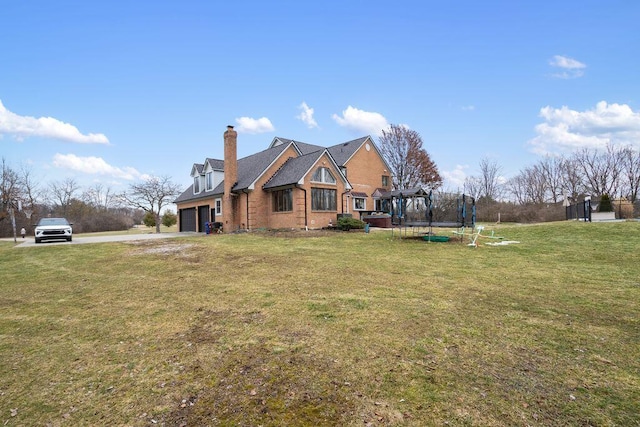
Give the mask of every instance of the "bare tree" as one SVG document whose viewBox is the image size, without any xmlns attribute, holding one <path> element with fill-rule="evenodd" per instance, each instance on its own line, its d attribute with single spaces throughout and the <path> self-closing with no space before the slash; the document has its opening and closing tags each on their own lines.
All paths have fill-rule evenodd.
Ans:
<svg viewBox="0 0 640 427">
<path fill-rule="evenodd" d="M 635 150 L 630 145 L 621 150 L 620 156 L 623 172 L 623 182 L 627 199 L 633 203 L 637 202 L 640 191 L 640 150 Z"/>
<path fill-rule="evenodd" d="M 19 200 L 22 192 L 21 186 L 21 182 L 19 174 L 9 166 L 4 158 L 2 160 L 2 168 L 0 180 L 0 199 L 1 203 L 0 214 L 0 221 L 8 217 L 10 211 L 13 207 L 13 203 L 18 200 Z"/>
<path fill-rule="evenodd" d="M 585 148 L 574 155 L 583 172 L 588 189 L 592 192 L 594 196 L 600 197 L 603 195 L 612 195 L 616 194 L 620 181 L 621 172 L 620 151 L 611 145 L 608 145 L 606 151 L 602 152 Z"/>
<path fill-rule="evenodd" d="M 492 201 L 496 201 L 501 196 L 502 188 L 500 181 L 501 168 L 495 161 L 491 161 L 487 158 L 483 158 L 480 163 L 480 175 L 467 177 L 465 181 L 465 193 L 472 195 L 477 199 L 481 198 L 485 198 Z"/>
<path fill-rule="evenodd" d="M 501 195 L 502 190 L 500 180 L 502 169 L 497 162 L 489 160 L 488 158 L 483 158 L 480 163 L 481 177 L 484 196 L 491 200 L 497 200 Z"/>
<path fill-rule="evenodd" d="M 581 168 L 579 164 L 579 160 L 574 156 L 568 158 L 564 158 L 561 164 L 561 170 L 564 193 L 566 195 L 570 202 L 576 203 L 580 195 L 586 193 L 586 187 L 585 180 L 581 172 Z"/>
<path fill-rule="evenodd" d="M 116 194 L 112 191 L 110 187 L 104 187 L 102 184 L 98 183 L 86 189 L 82 196 L 82 200 L 92 206 L 98 209 L 106 210 L 116 205 L 117 199 Z"/>
<path fill-rule="evenodd" d="M 420 186 L 426 186 L 436 189 L 443 183 L 436 164 L 431 159 L 426 150 L 422 148 L 423 142 L 419 134 L 415 131 L 401 125 L 391 125 L 389 129 L 382 131 L 382 135 L 379 139 L 379 147 L 382 155 L 389 166 L 393 175 L 393 189 L 405 189 Z"/>
<path fill-rule="evenodd" d="M 71 202 L 80 188 L 77 182 L 73 178 L 68 178 L 63 181 L 53 181 L 49 186 L 54 199 L 54 203 L 58 205 L 61 208 L 63 216 L 67 216 L 69 206 Z"/>
<path fill-rule="evenodd" d="M 512 197 L 511 199 L 515 201 L 518 204 L 522 205 L 530 202 L 528 198 L 527 190 L 528 188 L 526 179 L 522 171 L 519 174 L 509 179 L 505 185 L 508 192 Z"/>
<path fill-rule="evenodd" d="M 564 160 L 562 157 L 551 157 L 547 156 L 538 163 L 540 170 L 543 175 L 547 193 L 545 196 L 545 202 L 551 201 L 549 202 L 556 203 L 563 199 L 564 195 L 562 167 Z"/>
<path fill-rule="evenodd" d="M 31 168 L 23 166 L 21 169 L 21 179 L 23 186 L 23 193 L 22 197 L 23 205 L 23 209 L 27 209 L 32 212 L 41 197 L 41 191 L 38 185 L 38 180 L 34 178 Z"/>
<path fill-rule="evenodd" d="M 522 173 L 523 179 L 526 185 L 526 196 L 528 202 L 536 204 L 541 204 L 548 201 L 549 189 L 549 183 L 544 164 L 541 163 L 530 167 L 525 168 Z"/>
<path fill-rule="evenodd" d="M 153 177 L 143 182 L 130 185 L 129 191 L 120 195 L 121 200 L 132 207 L 139 208 L 154 215 L 156 220 L 156 232 L 160 234 L 160 228 L 161 220 L 160 215 L 163 207 L 171 203 L 181 192 L 181 187 L 177 184 L 172 182 L 170 178 L 166 176 L 160 177 Z"/>
<path fill-rule="evenodd" d="M 481 178 L 477 176 L 469 176 L 465 178 L 464 187 L 464 193 L 471 196 L 477 200 L 478 199 L 483 196 L 483 187 Z"/>
</svg>

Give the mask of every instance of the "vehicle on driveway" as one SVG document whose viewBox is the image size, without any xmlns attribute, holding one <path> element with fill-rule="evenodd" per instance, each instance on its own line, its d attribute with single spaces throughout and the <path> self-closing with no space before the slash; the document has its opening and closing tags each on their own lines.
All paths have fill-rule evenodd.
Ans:
<svg viewBox="0 0 640 427">
<path fill-rule="evenodd" d="M 35 243 L 40 243 L 46 240 L 55 240 L 64 239 L 70 242 L 72 241 L 72 224 L 68 222 L 65 218 L 41 218 L 35 228 Z"/>
</svg>

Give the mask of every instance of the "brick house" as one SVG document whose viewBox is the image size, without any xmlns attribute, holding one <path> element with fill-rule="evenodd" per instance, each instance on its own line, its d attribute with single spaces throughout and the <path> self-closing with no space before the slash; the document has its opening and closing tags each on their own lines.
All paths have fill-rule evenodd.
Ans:
<svg viewBox="0 0 640 427">
<path fill-rule="evenodd" d="M 225 231 L 264 228 L 321 228 L 336 222 L 338 214 L 350 214 L 357 218 L 369 213 L 382 210 L 382 201 L 380 197 L 391 189 L 390 170 L 371 138 L 367 136 L 326 148 L 293 140 L 275 137 L 267 149 L 237 160 L 237 132 L 229 125 L 224 135 L 224 160 L 206 158 L 204 163 L 195 163 L 191 170 L 192 184 L 174 201 L 178 210 L 179 231 L 204 232 L 206 222 L 221 224 Z"/>
</svg>

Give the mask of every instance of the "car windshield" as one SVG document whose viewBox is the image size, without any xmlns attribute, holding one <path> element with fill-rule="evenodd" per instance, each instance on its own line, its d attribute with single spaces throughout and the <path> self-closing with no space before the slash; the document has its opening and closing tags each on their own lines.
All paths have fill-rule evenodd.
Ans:
<svg viewBox="0 0 640 427">
<path fill-rule="evenodd" d="M 69 225 L 69 224 L 65 218 L 41 218 L 39 222 L 38 226 L 53 225 Z"/>
</svg>

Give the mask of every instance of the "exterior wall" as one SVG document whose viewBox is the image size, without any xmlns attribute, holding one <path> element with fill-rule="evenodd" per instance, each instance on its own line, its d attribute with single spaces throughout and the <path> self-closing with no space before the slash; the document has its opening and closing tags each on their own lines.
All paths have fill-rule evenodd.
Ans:
<svg viewBox="0 0 640 427">
<path fill-rule="evenodd" d="M 339 172 L 333 167 L 333 163 L 325 154 L 311 169 L 305 178 L 304 183 L 301 187 L 306 190 L 306 198 L 308 217 L 308 228 L 313 229 L 325 227 L 331 222 L 335 224 L 337 220 L 337 213 L 343 213 L 343 204 L 341 200 L 345 198 L 343 195 L 346 191 L 346 184 L 339 177 Z M 335 211 L 314 211 L 312 208 L 312 188 L 322 188 L 335 189 L 337 193 L 337 205 Z M 326 167 L 330 168 L 337 181 L 336 185 L 311 182 L 311 177 L 318 167 Z M 344 207 L 346 213 L 346 204 Z"/>
<path fill-rule="evenodd" d="M 215 198 L 205 198 L 207 199 L 202 199 L 181 203 L 177 205 L 177 209 L 182 210 L 182 209 L 195 208 L 196 210 L 196 224 L 200 224 L 199 211 L 198 207 L 208 205 L 211 207 L 215 207 Z M 220 221 L 217 216 L 216 219 L 211 218 L 208 220 L 215 221 Z M 180 224 L 178 223 L 178 229 L 180 229 Z M 178 214 L 178 221 L 180 216 Z"/>
<path fill-rule="evenodd" d="M 367 194 L 366 203 L 366 211 L 370 211 L 374 210 L 374 202 L 372 194 L 377 188 L 384 188 L 391 191 L 391 174 L 378 152 L 371 142 L 367 141 L 370 145 L 370 151 L 366 150 L 365 143 L 360 147 L 346 165 L 347 169 L 347 178 L 352 186 L 354 192 L 362 192 Z M 348 212 L 353 214 L 357 218 L 358 211 L 354 211 L 353 206 L 353 198 L 349 197 L 348 204 Z M 382 175 L 389 176 L 389 185 L 385 187 L 382 186 Z M 345 205 L 345 213 L 347 209 Z"/>
<path fill-rule="evenodd" d="M 273 212 L 272 203 L 272 193 L 261 189 L 264 185 L 287 160 L 292 157 L 298 157 L 298 154 L 293 147 L 288 147 L 280 156 L 268 170 L 256 181 L 254 190 L 248 190 L 249 204 L 248 208 L 249 214 L 249 218 L 247 222 L 247 194 L 241 194 L 240 212 L 238 212 L 241 224 L 250 229 L 263 228 L 280 228 L 291 227 L 295 228 L 302 227 L 303 225 L 291 223 L 292 218 L 290 215 Z M 287 216 L 289 221 L 283 220 L 283 216 Z"/>
<path fill-rule="evenodd" d="M 222 215 L 209 220 L 224 223 L 224 231 L 232 231 L 238 228 L 246 229 L 269 228 L 305 228 L 305 209 L 308 228 L 321 228 L 327 226 L 329 222 L 336 223 L 338 213 L 351 213 L 358 219 L 360 211 L 353 210 L 353 198 L 345 195 L 345 183 L 339 178 L 339 173 L 333 166 L 333 162 L 326 155 L 320 158 L 304 179 L 303 184 L 293 190 L 293 212 L 273 212 L 272 193 L 261 188 L 290 157 L 298 157 L 297 152 L 290 146 L 256 182 L 254 189 L 225 198 L 220 195 L 203 199 L 181 203 L 177 209 L 194 208 L 198 211 L 198 206 L 209 205 L 211 209 L 215 209 L 215 200 L 222 197 Z M 347 169 L 347 178 L 352 187 L 352 191 L 366 193 L 366 211 L 374 210 L 373 192 L 378 188 L 390 189 L 391 178 L 386 188 L 382 186 L 382 175 L 390 176 L 390 172 L 386 170 L 386 166 L 372 142 L 368 141 L 371 149 L 367 151 L 364 144 L 360 147 L 346 165 Z M 337 209 L 333 211 L 312 211 L 311 188 L 335 188 L 337 195 Z M 337 180 L 337 184 L 311 183 L 311 176 L 319 166 L 329 167 Z M 196 218 L 197 224 L 201 220 Z"/>
</svg>

